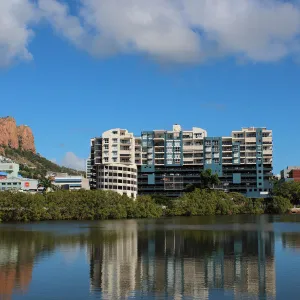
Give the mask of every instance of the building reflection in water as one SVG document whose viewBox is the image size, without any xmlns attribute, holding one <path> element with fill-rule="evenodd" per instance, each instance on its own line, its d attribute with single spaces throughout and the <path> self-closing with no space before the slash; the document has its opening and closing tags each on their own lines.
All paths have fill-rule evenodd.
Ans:
<svg viewBox="0 0 300 300">
<path fill-rule="evenodd" d="M 32 279 L 32 273 L 35 259 L 36 260 L 42 253 L 54 250 L 46 244 L 45 235 L 32 233 L 33 232 L 11 231 L 7 231 L 5 230 L 0 232 L 0 238 L 1 242 L 0 247 L 0 300 L 6 300 L 11 299 L 14 293 L 19 293 L 23 294 L 27 292 L 30 283 Z"/>
<path fill-rule="evenodd" d="M 127 298 L 131 296 L 141 297 L 154 296 L 176 299 L 187 298 L 208 299 L 211 291 L 215 289 L 231 292 L 235 299 L 239 299 L 244 296 L 251 297 L 251 299 L 274 299 L 276 294 L 276 280 L 274 256 L 274 233 L 261 231 L 227 232 L 215 231 L 149 230 L 138 230 L 137 222 L 133 220 L 120 227 L 116 223 L 116 228 L 96 242 L 94 238 L 89 248 L 91 275 L 91 288 L 93 292 L 101 292 L 102 299 L 114 299 Z"/>
<path fill-rule="evenodd" d="M 300 235 L 297 233 L 282 233 L 282 245 L 284 249 L 290 249 L 298 251 L 300 250 Z"/>
<path fill-rule="evenodd" d="M 114 299 L 127 298 L 136 288 L 136 273 L 138 261 L 137 250 L 138 233 L 136 221 L 128 221 L 126 224 L 126 228 L 120 230 L 119 222 L 116 221 L 111 229 L 106 232 L 100 232 L 101 235 L 99 245 L 91 244 L 90 249 L 91 279 L 91 288 L 94 290 L 101 289 L 103 299 Z"/>
<path fill-rule="evenodd" d="M 10 299 L 15 289 L 23 293 L 26 291 L 31 281 L 32 276 L 33 264 L 33 258 L 25 261 L 22 260 L 22 250 L 17 247 L 10 248 L 5 245 L 1 244 L 0 257 L 0 299 Z"/>
</svg>

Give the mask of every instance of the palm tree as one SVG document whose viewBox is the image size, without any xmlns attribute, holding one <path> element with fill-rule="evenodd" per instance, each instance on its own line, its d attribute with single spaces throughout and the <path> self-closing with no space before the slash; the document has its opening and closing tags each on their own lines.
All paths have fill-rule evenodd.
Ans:
<svg viewBox="0 0 300 300">
<path fill-rule="evenodd" d="M 43 187 L 43 192 L 45 193 L 50 191 L 54 191 L 59 189 L 58 186 L 57 186 L 53 184 L 54 180 L 54 178 L 52 177 L 44 177 L 39 180 L 38 188 L 41 187 Z"/>
</svg>

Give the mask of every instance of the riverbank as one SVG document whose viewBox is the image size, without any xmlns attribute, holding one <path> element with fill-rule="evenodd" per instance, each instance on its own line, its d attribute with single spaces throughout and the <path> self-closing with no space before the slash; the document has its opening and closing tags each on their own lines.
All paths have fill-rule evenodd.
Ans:
<svg viewBox="0 0 300 300">
<path fill-rule="evenodd" d="M 157 218 L 169 216 L 198 216 L 221 215 L 250 214 L 277 213 L 286 213 L 290 207 L 288 204 L 275 201 L 266 203 L 261 199 L 249 199 L 238 193 L 225 193 L 220 191 L 195 189 L 197 190 L 185 194 L 180 198 L 173 200 L 168 199 L 158 195 L 153 197 L 147 196 L 138 196 L 136 200 L 120 194 L 110 191 L 58 191 L 45 194 L 34 194 L 3 192 L 0 193 L 0 218 L 1 222 L 6 222 L 17 221 L 21 222 L 51 220 L 92 220 L 115 219 L 152 218 Z"/>
</svg>

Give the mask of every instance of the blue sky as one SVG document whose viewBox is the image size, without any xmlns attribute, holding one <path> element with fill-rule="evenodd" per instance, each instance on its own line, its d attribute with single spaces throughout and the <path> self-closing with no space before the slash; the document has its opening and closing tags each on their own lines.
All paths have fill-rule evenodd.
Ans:
<svg viewBox="0 0 300 300">
<path fill-rule="evenodd" d="M 121 127 L 138 134 L 143 130 L 168 129 L 175 123 L 181 124 L 185 130 L 194 126 L 205 128 L 210 136 L 230 135 L 231 131 L 250 126 L 263 126 L 273 130 L 274 142 L 274 163 L 275 173 L 288 165 L 299 165 L 300 140 L 297 135 L 300 127 L 299 109 L 300 84 L 300 67 L 298 63 L 297 38 L 300 16 L 298 5 L 285 7 L 283 3 L 276 5 L 279 24 L 286 20 L 288 29 L 277 32 L 270 28 L 273 21 L 260 23 L 265 34 L 252 35 L 251 26 L 243 31 L 228 35 L 231 29 L 239 26 L 239 19 L 233 14 L 231 24 L 226 32 L 215 29 L 210 29 L 219 33 L 219 38 L 212 44 L 206 40 L 200 40 L 202 49 L 193 44 L 195 31 L 188 31 L 184 24 L 176 31 L 176 37 L 164 35 L 158 24 L 141 32 L 129 22 L 130 26 L 126 27 L 128 20 L 120 21 L 120 26 L 130 33 L 124 34 L 108 23 L 100 25 L 115 38 L 113 42 L 101 39 L 98 46 L 84 47 L 90 43 L 86 36 L 77 36 L 81 29 L 93 36 L 92 30 L 81 27 L 76 32 L 75 37 L 65 28 L 74 28 L 83 22 L 80 18 L 77 25 L 71 17 L 72 9 L 59 18 L 50 12 L 41 22 L 33 17 L 37 10 L 45 12 L 49 3 L 63 5 L 53 0 L 40 0 L 40 6 L 33 6 L 33 13 L 29 13 L 21 25 L 10 24 L 12 32 L 25 34 L 19 27 L 34 32 L 16 42 L 12 39 L 19 34 L 11 34 L 8 40 L 0 40 L 0 52 L 5 59 L 0 60 L 1 116 L 14 116 L 19 124 L 28 124 L 33 130 L 38 152 L 47 157 L 61 163 L 67 152 L 75 153 L 74 164 L 83 162 L 79 159 L 87 158 L 89 151 L 89 139 L 111 128 Z M 142 5 L 134 16 L 144 13 L 143 20 L 155 23 L 156 9 L 166 0 L 155 0 L 156 7 Z M 241 36 L 248 33 L 252 43 L 238 43 L 232 37 Z M 160 20 L 168 20 L 172 26 L 177 22 L 168 15 L 161 14 Z M 97 2 L 103 10 L 107 9 L 101 0 L 89 0 L 88 3 Z M 260 12 L 268 9 L 257 6 L 248 8 Z M 201 28 L 216 28 L 206 22 Z M 30 0 L 13 0 L 24 4 Z M 73 18 L 77 18 L 78 12 L 75 8 Z M 203 16 L 189 16 L 200 20 Z M 13 14 L 14 19 L 20 18 L 19 14 Z M 215 1 L 216 8 L 222 2 Z M 220 5 L 221 12 L 227 9 Z M 212 51 L 202 50 L 204 46 Z M 242 12 L 247 13 L 247 5 Z M 295 17 L 295 22 L 287 23 Z M 1 47 L 14 44 L 14 47 Z M 245 5 L 250 2 L 241 0 Z M 124 38 L 124 44 L 118 44 Z M 118 0 L 111 1 L 120 4 Z M 186 42 L 188 46 L 181 46 Z"/>
</svg>

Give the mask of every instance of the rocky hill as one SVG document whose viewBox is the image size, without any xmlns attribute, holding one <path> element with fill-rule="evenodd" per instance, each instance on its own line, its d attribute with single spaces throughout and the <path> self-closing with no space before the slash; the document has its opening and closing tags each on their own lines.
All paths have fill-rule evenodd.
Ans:
<svg viewBox="0 0 300 300">
<path fill-rule="evenodd" d="M 48 171 L 60 173 L 67 173 L 70 175 L 84 175 L 84 172 L 78 171 L 68 168 L 60 166 L 50 161 L 38 154 L 34 153 L 30 151 L 26 151 L 18 149 L 8 148 L 10 147 L 3 147 L 3 155 L 8 158 L 12 159 L 16 163 L 20 164 L 20 173 L 23 177 L 32 178 L 37 178 L 44 177 Z"/>
<path fill-rule="evenodd" d="M 0 154 L 12 160 L 20 165 L 20 172 L 24 177 L 33 178 L 38 178 L 42 176 L 45 176 L 47 171 L 62 173 L 67 173 L 71 175 L 83 175 L 84 172 L 77 171 L 72 169 L 60 166 L 50 161 L 36 153 L 34 138 L 31 128 L 25 125 L 17 126 L 14 118 L 10 117 L 3 118 L 0 118 Z"/>
<path fill-rule="evenodd" d="M 34 137 L 31 128 L 25 125 L 17 126 L 15 118 L 10 117 L 6 117 L 4 118 L 0 118 L 0 145 L 2 146 L 25 151 L 30 151 L 36 153 L 34 141 Z"/>
</svg>

